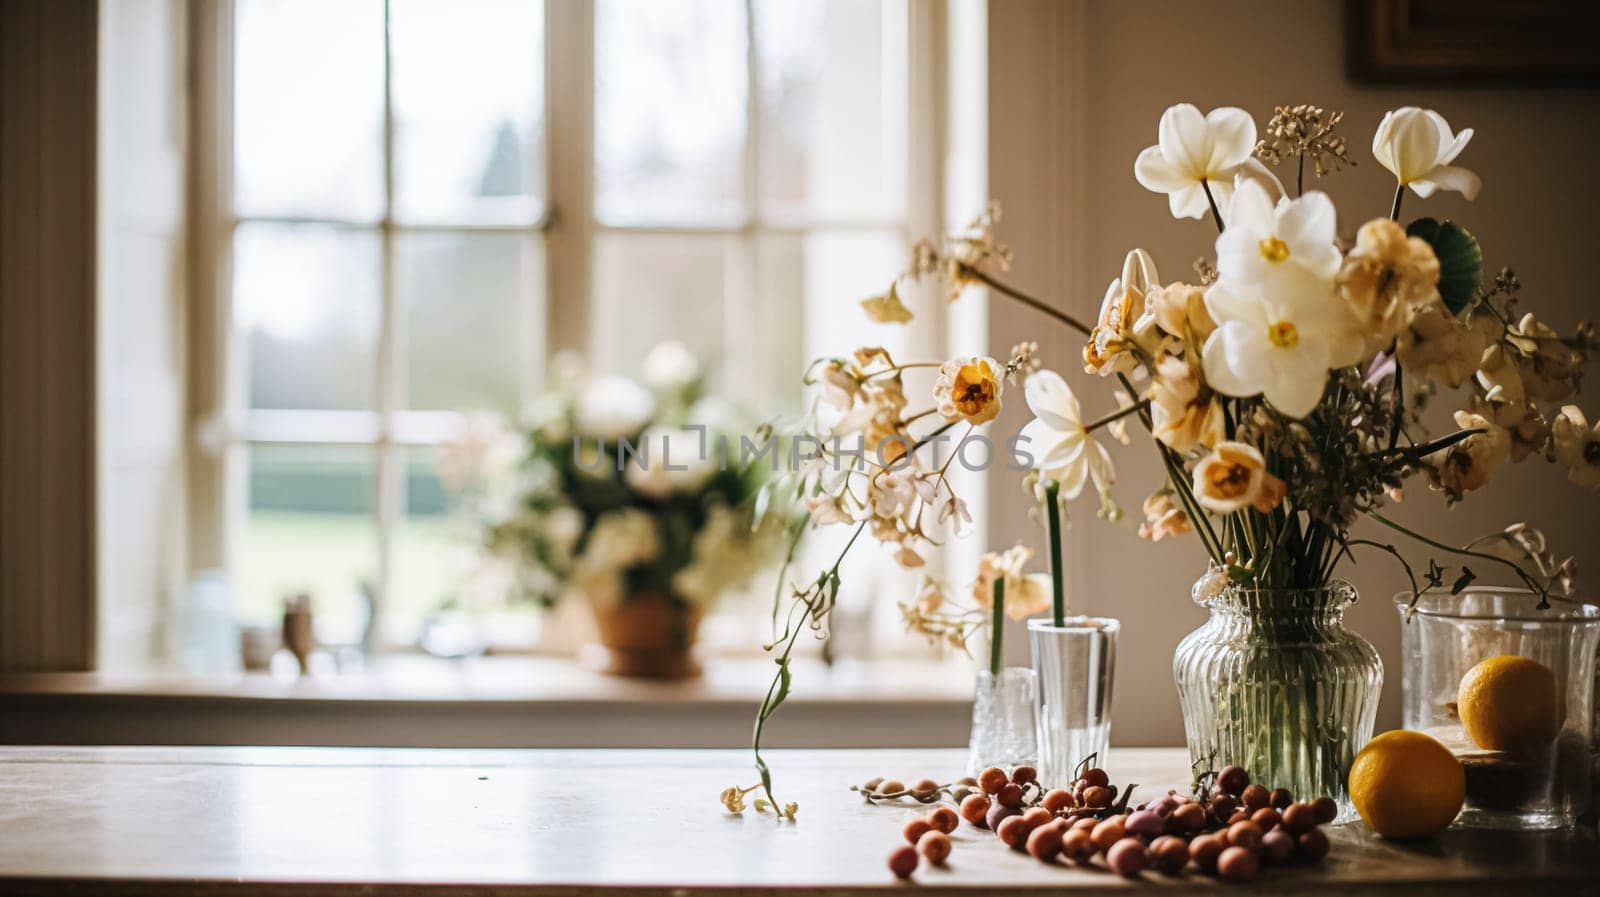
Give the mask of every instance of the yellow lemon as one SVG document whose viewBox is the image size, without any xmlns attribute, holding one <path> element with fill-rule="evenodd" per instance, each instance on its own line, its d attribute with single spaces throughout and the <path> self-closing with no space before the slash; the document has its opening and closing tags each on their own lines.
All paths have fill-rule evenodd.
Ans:
<svg viewBox="0 0 1600 897">
<path fill-rule="evenodd" d="M 1418 731 L 1394 730 L 1375 737 L 1355 758 L 1349 774 L 1348 785 L 1353 804 L 1364 821 L 1379 834 L 1392 839 L 1410 839 L 1431 836 L 1449 825 L 1461 809 L 1465 796 L 1465 779 L 1463 767 L 1453 754 L 1438 741 Z"/>
<path fill-rule="evenodd" d="M 1548 748 L 1558 733 L 1561 723 L 1561 701 L 1555 675 L 1548 667 L 1524 657 L 1501 655 L 1486 659 L 1470 669 L 1460 682 L 1457 695 L 1457 711 L 1468 736 L 1481 748 L 1525 757 L 1539 755 Z"/>
</svg>

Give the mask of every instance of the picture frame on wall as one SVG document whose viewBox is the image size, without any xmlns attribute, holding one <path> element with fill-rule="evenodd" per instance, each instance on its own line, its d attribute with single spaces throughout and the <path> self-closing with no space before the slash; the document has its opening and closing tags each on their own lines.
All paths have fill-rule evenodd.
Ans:
<svg viewBox="0 0 1600 897">
<path fill-rule="evenodd" d="M 1600 3 L 1588 0 L 1347 0 L 1347 70 L 1352 80 L 1368 83 L 1441 83 L 1488 86 L 1530 84 L 1583 86 L 1600 84 Z"/>
</svg>

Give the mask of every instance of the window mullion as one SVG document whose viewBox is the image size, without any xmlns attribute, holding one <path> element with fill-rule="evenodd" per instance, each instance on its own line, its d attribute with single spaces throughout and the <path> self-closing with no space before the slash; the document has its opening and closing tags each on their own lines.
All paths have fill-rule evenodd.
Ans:
<svg viewBox="0 0 1600 897">
<path fill-rule="evenodd" d="M 397 298 L 394 213 L 394 140 L 392 3 L 384 0 L 382 145 L 384 201 L 380 230 L 380 324 L 377 351 L 377 393 L 375 400 L 378 422 L 375 465 L 376 607 L 367 635 L 369 652 L 379 641 L 384 612 L 391 603 L 395 531 L 404 500 L 403 464 L 394 437 L 394 415 L 402 403 L 405 365 L 403 311 Z"/>
<path fill-rule="evenodd" d="M 547 348 L 552 352 L 565 348 L 587 353 L 591 350 L 592 261 L 594 232 L 594 140 L 595 14 L 592 0 L 547 0 L 546 43 L 547 174 L 545 187 L 549 195 L 550 222 L 545 234 Z"/>
</svg>

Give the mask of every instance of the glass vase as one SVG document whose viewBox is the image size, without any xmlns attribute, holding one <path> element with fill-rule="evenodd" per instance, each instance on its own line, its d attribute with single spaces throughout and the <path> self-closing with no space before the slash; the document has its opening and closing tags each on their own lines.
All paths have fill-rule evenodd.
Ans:
<svg viewBox="0 0 1600 897">
<path fill-rule="evenodd" d="M 1600 607 L 1552 598 L 1548 608 L 1540 609 L 1537 595 L 1520 588 L 1472 587 L 1457 595 L 1425 595 L 1414 603 L 1409 592 L 1395 598 L 1402 619 L 1403 721 L 1406 728 L 1425 732 L 1445 744 L 1462 761 L 1466 774 L 1466 803 L 1457 823 L 1465 827 L 1520 830 L 1556 828 L 1572 824 L 1590 806 L 1595 742 L 1594 715 L 1595 659 L 1600 633 Z M 1485 659 L 1507 655 L 1529 659 L 1547 669 L 1556 694 L 1550 700 L 1556 709 L 1551 731 L 1502 750 L 1487 749 L 1470 738 L 1458 714 L 1458 691 L 1465 675 Z M 1508 698 L 1529 706 L 1540 696 L 1527 693 L 1533 683 L 1514 684 Z"/>
<path fill-rule="evenodd" d="M 1037 766 L 1037 755 L 1035 737 L 1036 678 L 1032 669 L 1021 667 L 1007 667 L 997 675 L 989 670 L 979 670 L 976 682 L 969 749 L 968 774 L 975 776 L 990 766 L 1011 770 L 1019 766 Z"/>
<path fill-rule="evenodd" d="M 1343 625 L 1344 609 L 1358 598 L 1354 587 L 1337 579 L 1318 589 L 1257 589 L 1231 584 L 1215 595 L 1206 595 L 1198 583 L 1193 598 L 1211 612 L 1207 622 L 1180 641 L 1173 663 L 1191 760 L 1198 772 L 1237 764 L 1248 771 L 1253 781 L 1270 788 L 1287 788 L 1298 801 L 1326 795 L 1338 801 L 1341 821 L 1355 818 L 1346 790 L 1347 772 L 1355 755 L 1371 737 L 1384 671 L 1375 647 Z"/>
<path fill-rule="evenodd" d="M 1069 617 L 1059 627 L 1050 619 L 1030 619 L 1028 625 L 1033 665 L 1039 684 L 1038 736 L 1040 780 L 1050 787 L 1068 788 L 1080 763 L 1096 755 L 1095 765 L 1105 767 L 1107 763 L 1116 654 L 1120 623 L 1113 618 Z"/>
</svg>

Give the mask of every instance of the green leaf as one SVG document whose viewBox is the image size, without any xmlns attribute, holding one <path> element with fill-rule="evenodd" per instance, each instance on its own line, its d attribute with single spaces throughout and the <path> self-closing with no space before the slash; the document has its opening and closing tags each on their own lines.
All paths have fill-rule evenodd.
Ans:
<svg viewBox="0 0 1600 897">
<path fill-rule="evenodd" d="M 1476 239 L 1469 231 L 1449 220 L 1440 221 L 1432 218 L 1421 218 L 1411 223 L 1406 229 L 1407 235 L 1419 237 L 1430 244 L 1440 264 L 1439 293 L 1445 304 L 1453 314 L 1459 314 L 1473 299 L 1481 286 L 1483 263 L 1481 247 Z"/>
</svg>

